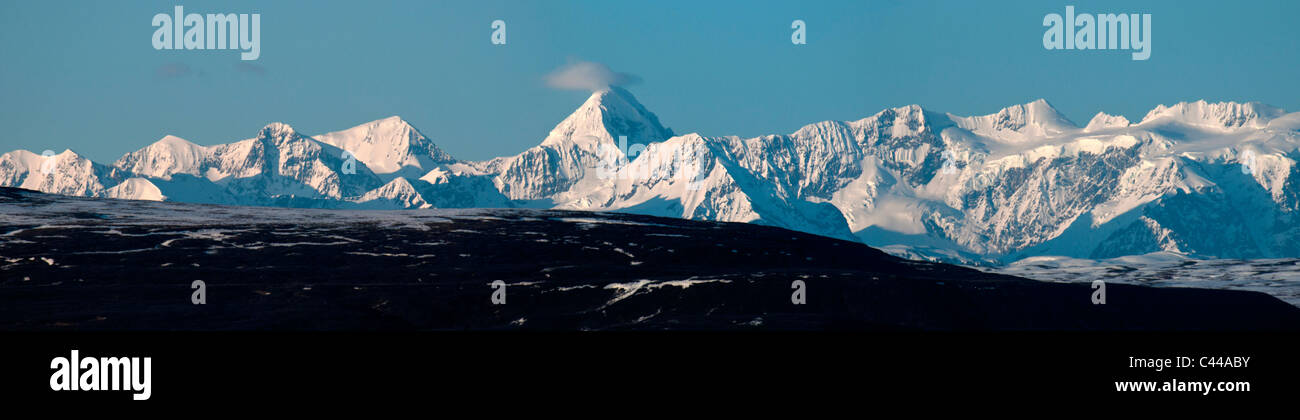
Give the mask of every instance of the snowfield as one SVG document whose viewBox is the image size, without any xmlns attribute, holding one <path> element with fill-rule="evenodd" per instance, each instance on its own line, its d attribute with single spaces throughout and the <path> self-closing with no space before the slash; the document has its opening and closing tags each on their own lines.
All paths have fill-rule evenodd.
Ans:
<svg viewBox="0 0 1300 420">
<path fill-rule="evenodd" d="M 858 120 L 816 122 L 789 134 L 745 138 L 674 133 L 625 89 L 614 87 L 596 92 L 533 147 L 515 155 L 478 162 L 457 160 L 398 116 L 315 137 L 301 134 L 285 123 L 271 123 L 251 139 L 204 147 L 170 135 L 109 165 L 92 162 L 69 150 L 57 155 L 52 175 L 42 174 L 43 156 L 20 150 L 0 156 L 0 184 L 66 195 L 219 204 L 335 209 L 536 208 L 612 211 L 700 220 L 756 223 L 860 242 L 913 258 L 983 265 L 1002 265 L 1041 255 L 1098 260 L 1163 252 L 1182 254 L 1199 260 L 1300 258 L 1300 183 L 1296 183 L 1300 150 L 1300 115 L 1258 103 L 1213 103 L 1202 101 L 1157 106 L 1138 122 L 1100 112 L 1081 128 L 1041 99 L 981 116 L 958 116 L 911 105 L 887 109 Z M 355 173 L 342 172 L 346 154 L 355 158 Z"/>
</svg>

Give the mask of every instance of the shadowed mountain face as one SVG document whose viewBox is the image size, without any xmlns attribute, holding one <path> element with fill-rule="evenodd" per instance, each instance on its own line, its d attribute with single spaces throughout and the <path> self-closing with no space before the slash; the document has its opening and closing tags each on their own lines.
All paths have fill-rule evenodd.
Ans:
<svg viewBox="0 0 1300 420">
<path fill-rule="evenodd" d="M 638 215 L 548 210 L 454 210 L 354 211 L 240 207 L 67 197 L 8 188 L 0 189 L 0 309 L 0 328 L 9 330 L 180 329 L 190 330 L 441 329 L 666 329 L 1137 330 L 1300 330 L 1300 309 L 1261 293 L 1108 285 L 1106 305 L 1092 305 L 1093 290 L 1086 284 L 1046 283 L 947 265 L 903 260 L 858 243 L 752 224 L 691 221 Z M 195 279 L 206 284 L 206 305 L 191 304 Z M 802 281 L 807 304 L 792 304 L 793 282 Z M 492 282 L 505 283 L 504 304 L 494 304 Z"/>
</svg>

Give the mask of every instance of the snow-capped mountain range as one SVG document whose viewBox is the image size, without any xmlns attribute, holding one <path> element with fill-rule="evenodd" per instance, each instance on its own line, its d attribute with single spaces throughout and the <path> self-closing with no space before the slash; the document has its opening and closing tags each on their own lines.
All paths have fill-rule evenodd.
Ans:
<svg viewBox="0 0 1300 420">
<path fill-rule="evenodd" d="M 1162 251 L 1212 258 L 1300 258 L 1300 168 L 1300 115 L 1259 103 L 1182 103 L 1154 108 L 1139 123 L 1101 112 L 1081 128 L 1043 100 L 1012 106 L 990 115 L 968 117 L 930 111 L 914 105 L 884 110 L 856 121 L 826 121 L 808 125 L 791 134 L 746 138 L 674 133 L 625 89 L 613 87 L 596 92 L 534 147 L 517 155 L 476 162 L 457 160 L 404 120 L 394 116 L 333 133 L 307 136 L 282 123 L 271 123 L 249 140 L 204 147 L 170 135 L 109 165 L 97 164 L 69 150 L 55 155 L 52 172 L 43 155 L 23 150 L 0 155 L 0 185 L 81 196 L 265 206 L 384 209 L 421 208 L 523 207 L 615 211 L 706 220 L 760 223 L 865 243 L 909 257 L 967 263 L 1001 263 L 1039 255 L 1100 259 Z"/>
</svg>

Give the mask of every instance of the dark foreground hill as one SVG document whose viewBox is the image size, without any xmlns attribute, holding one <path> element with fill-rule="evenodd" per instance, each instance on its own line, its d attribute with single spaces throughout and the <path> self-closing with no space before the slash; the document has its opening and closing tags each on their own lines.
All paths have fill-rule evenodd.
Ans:
<svg viewBox="0 0 1300 420">
<path fill-rule="evenodd" d="M 1300 330 L 1300 309 L 1262 293 L 1108 284 L 1105 305 L 1093 305 L 1091 285 L 1041 282 L 948 265 L 902 260 L 861 244 L 751 224 L 702 222 L 624 214 L 536 210 L 451 210 L 351 211 L 237 207 L 66 197 L 0 187 L 0 330 L 173 330 L 544 329 L 909 330 Z M 195 279 L 206 284 L 206 305 L 192 304 Z M 806 286 L 806 305 L 791 303 L 796 279 Z M 505 304 L 494 304 L 492 282 L 503 281 Z"/>
</svg>

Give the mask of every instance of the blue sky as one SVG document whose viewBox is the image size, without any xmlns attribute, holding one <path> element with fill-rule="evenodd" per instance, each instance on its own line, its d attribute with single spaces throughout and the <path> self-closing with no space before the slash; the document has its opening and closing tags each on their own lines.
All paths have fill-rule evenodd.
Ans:
<svg viewBox="0 0 1300 420">
<path fill-rule="evenodd" d="M 71 148 L 105 164 L 171 133 L 203 145 L 246 139 L 270 121 L 287 122 L 308 135 L 332 131 L 392 115 L 401 115 L 459 159 L 481 159 L 514 154 L 540 142 L 547 132 L 586 98 L 586 92 L 549 89 L 542 79 L 554 69 L 576 60 L 596 61 L 644 79 L 628 89 L 677 133 L 748 136 L 791 132 L 812 121 L 858 119 L 888 107 L 912 104 L 963 115 L 985 114 L 1043 97 L 1080 125 L 1100 110 L 1137 119 L 1157 104 L 1199 99 L 1261 102 L 1300 111 L 1300 24 L 1300 1 L 1205 1 L 712 1 L 378 1 L 0 2 L 0 151 Z M 1086 13 L 1152 13 L 1153 53 L 1148 61 L 1133 61 L 1125 51 L 1047 51 L 1042 46 L 1044 14 L 1063 13 L 1067 3 Z M 179 4 L 196 13 L 261 13 L 261 58 L 242 64 L 235 51 L 153 50 L 151 18 Z M 808 45 L 790 44 L 793 19 L 807 21 Z M 507 45 L 490 44 L 492 20 L 507 21 Z"/>
</svg>

